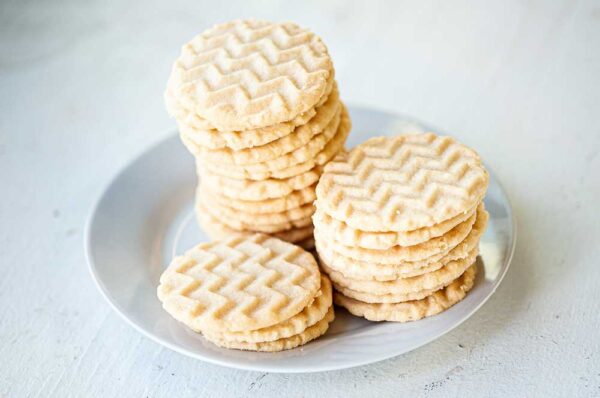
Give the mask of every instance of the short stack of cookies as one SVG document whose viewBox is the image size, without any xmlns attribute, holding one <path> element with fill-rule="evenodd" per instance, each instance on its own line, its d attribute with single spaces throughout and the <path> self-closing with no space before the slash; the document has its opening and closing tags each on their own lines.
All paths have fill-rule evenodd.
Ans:
<svg viewBox="0 0 600 398">
<path fill-rule="evenodd" d="M 351 125 L 347 110 L 340 100 L 332 62 L 327 49 L 318 36 L 292 23 L 276 23 L 252 20 L 236 20 L 207 30 L 184 45 L 170 76 L 165 96 L 168 112 L 177 119 L 182 140 L 195 157 L 200 184 L 197 191 L 196 208 L 197 217 L 204 230 L 215 240 L 238 232 L 263 232 L 310 249 L 314 247 L 312 217 L 314 211 L 315 187 L 324 165 L 342 150 Z"/>
<path fill-rule="evenodd" d="M 372 138 L 348 152 L 341 153 L 327 165 L 317 186 L 314 218 L 316 247 L 323 270 L 329 274 L 334 287 L 334 302 L 351 313 L 375 321 L 411 321 L 440 313 L 464 298 L 474 283 L 479 242 L 489 219 L 482 202 L 487 189 L 489 177 L 477 153 L 451 138 L 427 134 Z"/>
<path fill-rule="evenodd" d="M 157 292 L 164 309 L 176 319 L 195 331 L 202 333 L 206 339 L 221 347 L 258 351 L 281 351 L 302 345 L 324 334 L 334 318 L 331 284 L 326 276 L 322 276 L 313 256 L 296 245 L 262 234 L 243 235 L 237 234 L 225 240 L 199 244 L 181 256 L 175 258 L 161 276 Z"/>
</svg>

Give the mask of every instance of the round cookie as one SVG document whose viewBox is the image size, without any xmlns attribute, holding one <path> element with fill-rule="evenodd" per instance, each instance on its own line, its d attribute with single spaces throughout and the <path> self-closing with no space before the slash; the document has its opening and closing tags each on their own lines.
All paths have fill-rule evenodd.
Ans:
<svg viewBox="0 0 600 398">
<path fill-rule="evenodd" d="M 335 241 L 331 240 L 331 249 L 335 252 L 350 258 L 361 261 L 376 263 L 393 265 L 402 262 L 409 262 L 425 260 L 429 262 L 437 261 L 443 257 L 453 248 L 465 239 L 471 230 L 477 217 L 485 211 L 482 203 L 478 208 L 477 213 L 472 215 L 470 218 L 459 224 L 442 236 L 435 238 L 413 246 L 395 246 L 386 250 L 377 250 L 346 246 L 342 245 Z"/>
<path fill-rule="evenodd" d="M 442 137 L 427 133 L 415 135 L 401 135 L 393 137 L 377 137 L 368 140 L 347 153 L 338 154 L 335 159 L 327 164 L 317 187 L 317 199 L 318 209 L 356 229 L 375 232 L 390 231 L 408 231 L 431 226 L 445 221 L 473 208 L 483 198 L 488 184 L 489 177 L 477 153 L 449 137 Z"/>
<path fill-rule="evenodd" d="M 219 332 L 256 330 L 277 324 L 297 314 L 311 302 L 320 288 L 320 274 L 318 266 L 312 255 L 295 245 L 261 234 L 248 235 L 237 235 L 224 240 L 199 244 L 182 255 L 175 257 L 161 276 L 157 294 L 165 310 L 176 319 L 194 330 L 210 330 Z"/>
<path fill-rule="evenodd" d="M 412 277 L 386 281 L 359 280 L 348 278 L 338 271 L 332 270 L 322 263 L 321 266 L 337 286 L 341 286 L 353 291 L 366 293 L 372 296 L 400 295 L 401 296 L 424 291 L 435 291 L 446 286 L 461 275 L 470 266 L 474 263 L 478 253 L 478 249 L 473 249 L 466 257 L 451 261 L 435 271 Z M 382 302 L 380 301 L 368 301 L 371 302 Z"/>
<path fill-rule="evenodd" d="M 205 161 L 218 164 L 244 165 L 247 164 L 259 163 L 276 158 L 297 150 L 305 145 L 315 136 L 323 133 L 328 126 L 335 126 L 337 123 L 330 124 L 334 119 L 340 117 L 341 105 L 337 89 L 335 89 L 324 104 L 318 108 L 316 115 L 309 121 L 305 124 L 298 126 L 289 134 L 263 145 L 237 150 L 233 150 L 229 148 L 200 150 Z"/>
<path fill-rule="evenodd" d="M 476 271 L 476 264 L 466 270 L 464 274 L 449 285 L 443 289 L 437 291 L 422 299 L 397 303 L 367 303 L 347 297 L 337 292 L 334 292 L 334 303 L 345 308 L 353 315 L 365 318 L 372 321 L 385 321 L 404 322 L 413 321 L 438 314 L 446 310 L 460 301 L 465 297 L 467 292 L 473 288 Z"/>
<path fill-rule="evenodd" d="M 332 306 L 332 290 L 331 283 L 326 276 L 321 275 L 321 289 L 317 294 L 313 302 L 299 313 L 284 321 L 269 327 L 250 331 L 240 332 L 225 332 L 221 333 L 203 332 L 204 336 L 214 340 L 245 343 L 257 343 L 277 340 L 290 337 L 298 334 L 322 320 Z"/>
<path fill-rule="evenodd" d="M 334 320 L 335 316 L 333 306 L 331 306 L 323 319 L 298 334 L 288 337 L 272 341 L 262 342 L 244 342 L 213 339 L 212 336 L 205 336 L 206 339 L 219 346 L 225 348 L 266 352 L 274 352 L 292 349 L 305 344 L 325 334 L 329 327 L 329 324 Z"/>
<path fill-rule="evenodd" d="M 168 84 L 173 96 L 183 108 L 190 109 L 219 130 L 247 130 L 272 125 L 290 120 L 314 107 L 326 93 L 328 84 L 333 76 L 332 63 L 326 47 L 318 37 L 309 31 L 289 22 L 281 23 L 253 20 L 238 20 L 214 26 L 205 31 L 183 46 L 179 57 L 174 64 Z"/>
<path fill-rule="evenodd" d="M 257 213 L 253 214 L 233 209 L 221 203 L 210 194 L 202 193 L 197 194 L 197 199 L 203 202 L 204 207 L 209 208 L 212 214 L 218 214 L 221 220 L 234 220 L 233 222 L 249 226 L 243 229 L 251 228 L 254 225 L 268 225 L 279 224 L 311 217 L 314 212 L 314 206 L 310 203 L 294 208 L 280 212 L 264 213 Z"/>
<path fill-rule="evenodd" d="M 234 199 L 253 201 L 257 201 L 283 197 L 288 195 L 295 191 L 311 186 L 318 181 L 320 174 L 320 170 L 316 169 L 288 178 L 282 179 L 248 180 L 242 180 L 215 175 L 205 170 L 198 161 L 197 171 L 202 184 L 206 188 L 214 193 Z"/>
<path fill-rule="evenodd" d="M 220 131 L 215 129 L 205 120 L 191 112 L 183 109 L 172 97 L 172 93 L 167 89 L 165 96 L 166 103 L 171 105 L 166 108 L 171 108 L 172 114 L 177 120 L 182 139 L 191 153 L 200 154 L 200 148 L 217 149 L 229 148 L 236 150 L 261 146 L 291 134 L 297 126 L 301 126 L 307 123 L 316 115 L 318 110 L 330 97 L 336 81 L 332 80 L 327 91 L 327 95 L 313 108 L 289 121 L 256 129 L 240 131 Z M 173 115 L 173 107 L 179 110 Z"/>
<path fill-rule="evenodd" d="M 217 165 L 208 162 L 204 166 L 207 170 L 214 174 L 237 179 L 243 179 L 260 180 L 270 178 L 288 178 L 303 173 L 316 167 L 323 165 L 332 159 L 338 153 L 343 149 L 345 141 L 351 129 L 351 122 L 349 117 L 342 117 L 338 130 L 334 136 L 318 154 L 307 160 L 286 168 L 270 170 L 269 165 L 253 164 L 254 165 L 239 166 Z"/>
<path fill-rule="evenodd" d="M 269 199 L 260 201 L 249 201 L 229 198 L 212 192 L 211 193 L 215 200 L 221 203 L 225 206 L 247 214 L 261 214 L 281 212 L 299 207 L 308 204 L 312 204 L 316 196 L 314 189 L 316 184 L 311 185 L 311 186 L 294 191 L 287 195 L 282 197 Z M 201 183 L 197 191 L 197 195 L 203 191 Z"/>
<path fill-rule="evenodd" d="M 199 201 L 196 201 L 196 207 L 195 212 L 198 223 L 203 230 L 213 239 L 223 239 L 238 234 L 246 234 L 254 232 L 252 231 L 242 231 L 234 229 L 224 224 L 218 219 L 212 216 L 202 205 Z M 313 234 L 313 228 L 312 224 L 305 225 L 307 226 L 293 228 L 276 232 L 269 233 L 269 235 L 274 237 L 291 243 L 295 243 L 299 244 L 308 238 L 311 238 Z"/>
<path fill-rule="evenodd" d="M 321 211 L 317 211 L 313 217 L 313 221 L 317 229 L 327 236 L 347 246 L 379 250 L 385 250 L 395 246 L 412 246 L 440 236 L 444 234 L 474 214 L 476 207 L 440 223 L 429 227 L 420 228 L 412 231 L 396 232 L 376 232 L 364 231 L 350 227 L 345 223 L 338 220 Z"/>
</svg>

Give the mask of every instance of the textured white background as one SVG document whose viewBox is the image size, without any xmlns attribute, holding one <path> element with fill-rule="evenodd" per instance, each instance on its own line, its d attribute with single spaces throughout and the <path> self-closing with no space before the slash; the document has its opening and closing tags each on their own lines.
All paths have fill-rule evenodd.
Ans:
<svg viewBox="0 0 600 398">
<path fill-rule="evenodd" d="M 600 396 L 600 3 L 588 1 L 488 1 L 390 2 L 294 1 L 290 3 L 206 1 L 1 1 L 0 10 L 0 397 L 166 396 L 374 396 Z M 163 111 L 162 92 L 172 62 L 181 44 L 214 22 L 248 16 L 295 20 L 322 35 L 333 56 L 343 97 L 346 101 L 408 114 L 456 134 L 478 150 L 505 183 L 516 208 L 520 233 L 514 264 L 496 295 L 471 319 L 443 338 L 408 354 L 373 365 L 342 371 L 305 375 L 264 374 L 216 367 L 176 354 L 143 337 L 112 312 L 96 290 L 85 266 L 82 238 L 85 217 L 102 188 L 129 159 L 169 133 L 174 124 Z"/>
</svg>

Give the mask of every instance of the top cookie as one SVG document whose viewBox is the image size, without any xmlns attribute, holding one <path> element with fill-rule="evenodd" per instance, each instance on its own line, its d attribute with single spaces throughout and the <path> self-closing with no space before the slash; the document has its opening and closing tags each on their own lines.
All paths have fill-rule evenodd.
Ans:
<svg viewBox="0 0 600 398">
<path fill-rule="evenodd" d="M 236 20 L 223 24 L 217 25 L 197 36 L 184 46 L 180 55 L 174 64 L 167 89 L 184 108 L 191 110 L 219 130 L 245 130 L 259 128 L 291 120 L 314 107 L 326 93 L 329 82 L 333 74 L 332 63 L 326 47 L 317 35 L 292 23 L 275 23 L 253 20 Z"/>
<path fill-rule="evenodd" d="M 430 227 L 472 209 L 483 197 L 487 188 L 489 177 L 477 153 L 449 137 L 442 137 L 428 133 L 424 134 L 372 138 L 357 146 L 352 151 L 339 154 L 333 161 L 327 164 L 316 189 L 317 196 L 316 207 L 353 228 L 365 231 L 409 231 L 425 227 Z"/>
<path fill-rule="evenodd" d="M 161 276 L 157 294 L 167 312 L 193 330 L 220 332 L 233 332 L 253 330 L 270 326 L 296 315 L 313 300 L 320 287 L 320 273 L 316 262 L 312 255 L 295 245 L 261 234 L 249 235 L 237 235 L 225 240 L 200 244 L 182 255 L 175 258 Z"/>
</svg>

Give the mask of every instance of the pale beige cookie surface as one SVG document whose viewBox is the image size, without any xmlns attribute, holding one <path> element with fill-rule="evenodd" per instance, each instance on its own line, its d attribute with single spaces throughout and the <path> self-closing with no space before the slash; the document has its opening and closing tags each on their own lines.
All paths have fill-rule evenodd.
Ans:
<svg viewBox="0 0 600 398">
<path fill-rule="evenodd" d="M 386 281 L 360 280 L 348 278 L 339 272 L 329 268 L 325 264 L 320 264 L 335 284 L 354 291 L 366 293 L 376 296 L 395 295 L 405 295 L 425 291 L 435 291 L 447 285 L 457 278 L 470 266 L 474 263 L 479 250 L 475 247 L 466 257 L 451 261 L 435 271 L 412 277 Z"/>
<path fill-rule="evenodd" d="M 270 165 L 256 164 L 241 166 L 236 166 L 207 163 L 204 166 L 207 170 L 214 174 L 232 178 L 243 179 L 260 180 L 270 178 L 289 178 L 325 164 L 344 148 L 345 141 L 351 129 L 351 122 L 349 117 L 342 117 L 338 130 L 334 136 L 318 154 L 308 160 L 301 162 L 289 167 L 278 169 L 270 169 Z"/>
<path fill-rule="evenodd" d="M 262 234 L 238 235 L 224 240 L 199 244 L 182 255 L 175 258 L 161 276 L 157 294 L 165 310 L 176 319 L 194 330 L 231 331 L 244 331 L 264 328 L 286 320 L 297 314 L 313 300 L 320 287 L 320 272 L 313 256 L 297 246 Z"/>
<path fill-rule="evenodd" d="M 347 297 L 334 291 L 334 300 L 335 304 L 345 308 L 353 315 L 363 317 L 372 321 L 387 321 L 404 322 L 413 321 L 438 314 L 446 310 L 463 299 L 469 290 L 473 288 L 476 271 L 476 264 L 466 270 L 463 275 L 444 288 L 422 299 L 418 300 L 396 303 L 367 303 Z"/>
<path fill-rule="evenodd" d="M 350 258 L 361 261 L 384 264 L 398 264 L 402 262 L 412 262 L 425 260 L 430 263 L 440 259 L 466 238 L 475 222 L 477 217 L 485 211 L 482 203 L 476 213 L 443 235 L 413 246 L 397 246 L 384 250 L 367 249 L 356 247 L 345 246 L 335 241 L 330 240 L 331 249 L 335 252 Z"/>
<path fill-rule="evenodd" d="M 305 344 L 325 334 L 329 327 L 329 324 L 334 320 L 335 316 L 333 306 L 331 306 L 323 319 L 314 324 L 298 334 L 288 337 L 272 341 L 262 342 L 248 342 L 232 341 L 217 339 L 213 339 L 213 336 L 205 336 L 207 340 L 223 348 L 267 352 L 274 352 L 292 349 Z"/>
<path fill-rule="evenodd" d="M 394 137 L 378 137 L 370 139 L 356 147 L 348 153 L 341 153 L 327 165 L 317 187 L 317 208 L 353 228 L 372 232 L 393 231 L 408 231 L 431 226 L 445 221 L 473 208 L 482 199 L 487 187 L 489 177 L 477 153 L 449 137 L 441 137 L 429 133 L 416 135 L 402 135 Z"/>
<path fill-rule="evenodd" d="M 207 121 L 188 111 L 181 109 L 181 112 L 171 112 L 177 119 L 178 124 L 181 135 L 189 150 L 194 154 L 199 154 L 201 147 L 212 149 L 217 149 L 230 148 L 234 150 L 240 150 L 264 145 L 283 137 L 293 132 L 297 126 L 303 125 L 309 122 L 316 114 L 318 108 L 324 104 L 318 104 L 316 107 L 309 110 L 289 121 L 267 126 L 261 128 L 241 131 L 220 131 L 213 128 Z M 169 108 L 177 107 L 176 103 L 169 97 L 169 90 L 167 90 L 165 97 L 167 102 L 172 104 Z M 333 87 L 336 82 L 332 80 L 328 94 Z M 327 95 L 325 99 L 329 99 L 330 95 Z"/>
<path fill-rule="evenodd" d="M 165 94 L 165 101 L 167 109 L 171 115 L 176 118 L 180 127 L 184 128 L 186 135 L 190 132 L 189 138 L 199 146 L 214 149 L 229 147 L 237 150 L 262 145 L 282 137 L 293 131 L 295 127 L 305 124 L 316 115 L 316 109 L 322 105 L 328 98 L 336 83 L 334 77 L 334 71 L 332 77 L 328 82 L 325 94 L 314 107 L 288 121 L 253 129 L 239 130 L 218 130 L 208 121 L 195 114 L 193 110 L 187 109 L 175 99 L 174 95 L 168 84 Z"/>
<path fill-rule="evenodd" d="M 275 223 L 260 224 L 252 222 L 248 222 L 235 218 L 226 217 L 216 209 L 203 203 L 200 198 L 198 208 L 202 208 L 214 218 L 218 219 L 223 224 L 234 230 L 241 232 L 261 232 L 267 234 L 273 234 L 294 229 L 312 226 L 311 214 L 304 218 L 303 218 Z"/>
<path fill-rule="evenodd" d="M 321 275 L 321 289 L 317 294 L 313 302 L 299 313 L 284 321 L 269 327 L 245 332 L 227 332 L 221 333 L 203 332 L 204 337 L 210 337 L 211 340 L 217 340 L 233 342 L 254 343 L 272 341 L 293 336 L 298 334 L 322 320 L 332 305 L 332 290 L 331 283 L 326 276 Z"/>
<path fill-rule="evenodd" d="M 312 204 L 316 196 L 314 188 L 316 184 L 311 185 L 311 186 L 294 191 L 287 195 L 282 197 L 256 201 L 249 201 L 229 198 L 212 192 L 211 193 L 219 202 L 230 208 L 235 209 L 248 214 L 264 214 L 269 213 L 282 212 L 287 210 L 294 209 L 307 204 Z M 197 192 L 202 192 L 202 188 L 199 188 Z"/>
<path fill-rule="evenodd" d="M 342 113 L 333 117 L 321 133 L 314 135 L 307 143 L 292 151 L 281 155 L 275 158 L 269 159 L 262 161 L 256 161 L 246 164 L 236 164 L 224 159 L 217 162 L 208 159 L 209 154 L 208 150 L 203 152 L 200 156 L 207 163 L 222 165 L 240 166 L 247 170 L 257 167 L 264 168 L 268 170 L 275 170 L 287 168 L 306 161 L 312 158 L 323 149 L 330 140 L 335 136 L 339 129 L 341 122 L 342 115 L 347 116 L 347 111 L 344 107 Z"/>
<path fill-rule="evenodd" d="M 297 127 L 289 134 L 263 145 L 239 150 L 234 150 L 229 148 L 217 149 L 208 149 L 201 152 L 204 160 L 211 163 L 222 164 L 243 165 L 263 162 L 274 159 L 296 150 L 307 144 L 313 137 L 324 132 L 325 128 L 336 128 L 339 123 L 334 120 L 340 117 L 341 105 L 337 89 L 328 97 L 330 97 L 318 110 L 315 116 L 305 124 Z"/>
<path fill-rule="evenodd" d="M 264 225 L 279 224 L 311 217 L 314 211 L 314 206 L 310 203 L 291 209 L 278 212 L 264 213 L 254 213 L 256 214 L 247 213 L 229 207 L 223 203 L 219 203 L 218 198 L 213 197 L 210 193 L 200 193 L 196 196 L 202 201 L 204 206 L 211 209 L 211 214 L 218 214 L 220 219 L 233 220 L 237 222 L 251 226 L 254 225 Z"/>
<path fill-rule="evenodd" d="M 211 239 L 223 239 L 238 234 L 245 234 L 252 233 L 252 231 L 240 231 L 232 228 L 222 223 L 221 221 L 214 217 L 197 201 L 195 210 L 198 223 L 203 230 L 209 235 Z M 299 227 L 268 234 L 270 235 L 288 242 L 295 243 L 303 247 L 300 243 L 307 239 L 312 237 L 313 233 L 313 228 L 312 223 L 303 227 Z"/>
<path fill-rule="evenodd" d="M 212 27 L 194 38 L 182 48 L 181 54 L 174 64 L 168 86 L 176 99 L 185 109 L 190 109 L 220 130 L 246 130 L 288 121 L 314 107 L 326 93 L 328 82 L 332 77 L 332 63 L 326 47 L 318 37 L 309 31 L 289 22 L 281 23 L 253 20 L 237 20 Z"/>
<path fill-rule="evenodd" d="M 364 231 L 350 227 L 345 223 L 336 219 L 321 211 L 317 211 L 313 217 L 313 221 L 316 227 L 322 234 L 331 238 L 346 246 L 359 247 L 370 249 L 383 250 L 388 249 L 394 246 L 412 246 L 442 235 L 470 217 L 477 210 L 473 208 L 441 223 L 428 227 L 420 228 L 415 230 L 402 232 L 374 232 Z"/>
<path fill-rule="evenodd" d="M 309 171 L 289 178 L 279 179 L 272 178 L 263 180 L 241 180 L 212 174 L 204 169 L 202 165 L 197 166 L 198 175 L 204 187 L 217 194 L 235 199 L 254 201 L 265 200 L 287 196 L 293 192 L 310 186 L 317 182 L 322 171 L 318 169 L 313 169 Z"/>
<path fill-rule="evenodd" d="M 320 262 L 327 267 L 335 270 L 352 279 L 382 281 L 386 281 L 416 276 L 435 271 L 439 269 L 449 262 L 466 257 L 469 253 L 479 245 L 480 239 L 486 228 L 489 216 L 487 212 L 482 212 L 478 218 L 466 238 L 443 257 L 436 261 L 431 262 L 427 260 L 416 261 L 412 262 L 400 262 L 396 264 L 387 264 L 359 261 L 337 254 L 330 249 L 329 239 L 317 239 L 316 244 L 319 255 Z M 315 231 L 315 236 L 319 238 L 319 232 Z"/>
</svg>

